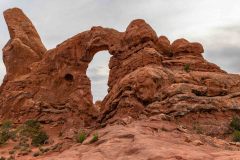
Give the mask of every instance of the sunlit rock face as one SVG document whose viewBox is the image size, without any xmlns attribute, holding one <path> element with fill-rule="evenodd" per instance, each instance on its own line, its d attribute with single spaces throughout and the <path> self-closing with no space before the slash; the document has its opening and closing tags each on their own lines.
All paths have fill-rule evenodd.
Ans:
<svg viewBox="0 0 240 160">
<path fill-rule="evenodd" d="M 172 43 L 164 36 L 158 37 L 154 30 L 144 20 L 138 19 L 131 22 L 125 32 L 119 32 L 113 29 L 100 27 L 93 27 L 89 30 L 81 33 L 67 40 L 50 50 L 46 50 L 36 30 L 31 22 L 20 9 L 14 8 L 4 12 L 4 16 L 8 26 L 10 35 L 10 39 L 3 50 L 3 58 L 7 71 L 5 78 L 0 90 L 0 114 L 2 119 L 11 118 L 18 122 L 22 122 L 26 119 L 35 118 L 42 122 L 49 123 L 64 123 L 81 126 L 88 126 L 97 122 L 108 122 L 120 117 L 130 116 L 136 118 L 141 114 L 150 115 L 158 113 L 170 114 L 174 116 L 182 115 L 201 110 L 212 110 L 216 111 L 238 109 L 240 105 L 240 76 L 227 73 L 214 64 L 207 62 L 201 54 L 205 51 L 200 43 L 193 43 L 183 39 L 178 39 Z M 108 93 L 104 99 L 96 105 L 94 105 L 91 91 L 91 84 L 89 79 L 86 75 L 86 71 L 95 54 L 106 49 L 112 56 L 109 63 L 110 72 L 108 82 Z"/>
</svg>

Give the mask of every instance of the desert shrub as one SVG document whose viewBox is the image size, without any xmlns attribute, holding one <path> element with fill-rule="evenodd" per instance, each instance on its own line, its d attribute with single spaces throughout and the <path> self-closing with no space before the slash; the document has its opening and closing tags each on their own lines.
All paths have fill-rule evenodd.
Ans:
<svg viewBox="0 0 240 160">
<path fill-rule="evenodd" d="M 7 120 L 3 122 L 1 126 L 1 129 L 8 129 L 12 128 L 12 121 L 8 120 Z"/>
<path fill-rule="evenodd" d="M 90 142 L 90 143 L 94 143 L 94 142 L 98 141 L 98 135 L 99 134 L 95 133 L 92 138 Z"/>
<path fill-rule="evenodd" d="M 237 116 L 233 116 L 233 117 L 230 123 L 230 127 L 234 130 L 233 135 L 233 141 L 240 142 L 240 118 Z"/>
<path fill-rule="evenodd" d="M 23 138 L 25 137 L 27 140 L 26 136 L 27 137 L 31 138 L 31 144 L 34 146 L 40 146 L 44 144 L 48 139 L 49 138 L 46 132 L 45 132 L 41 130 L 41 126 L 39 122 L 36 120 L 27 120 L 21 127 L 20 125 L 19 132 L 20 136 Z"/>
<path fill-rule="evenodd" d="M 231 121 L 230 123 L 230 127 L 235 130 L 240 130 L 240 118 L 238 116 L 234 116 Z"/>
<path fill-rule="evenodd" d="M 45 144 L 45 143 L 48 139 L 48 134 L 47 136 L 46 132 L 42 131 L 40 131 L 37 133 L 33 136 L 32 135 L 32 140 L 31 144 L 34 146 L 39 146 Z"/>
<path fill-rule="evenodd" d="M 39 122 L 36 120 L 27 120 L 24 124 L 29 127 L 37 129 L 41 129 L 39 128 L 41 127 Z"/>
<path fill-rule="evenodd" d="M 1 145 L 5 144 L 8 140 L 12 138 L 12 139 L 15 138 L 15 132 L 11 131 L 12 126 L 12 122 L 10 121 L 4 121 L 1 126 L 0 129 L 0 145 Z"/>
<path fill-rule="evenodd" d="M 183 68 L 185 70 L 183 71 L 189 72 L 190 70 L 190 64 L 185 64 Z"/>
<path fill-rule="evenodd" d="M 25 123 L 16 128 L 13 128 L 12 126 L 12 122 L 10 121 L 6 121 L 1 124 L 0 129 L 0 145 L 1 145 L 5 144 L 9 139 L 15 140 L 13 141 L 19 140 L 19 143 L 17 147 L 16 145 L 16 149 L 21 149 L 27 148 L 27 150 L 30 146 L 30 142 L 29 142 L 31 139 L 31 144 L 34 146 L 39 146 L 44 144 L 48 140 L 48 136 L 47 133 L 42 130 L 39 122 L 35 120 L 27 120 Z"/>
<path fill-rule="evenodd" d="M 2 145 L 6 143 L 11 137 L 10 133 L 8 132 L 10 131 L 4 130 L 2 131 L 0 131 L 0 145 Z"/>
<path fill-rule="evenodd" d="M 19 133 L 21 136 L 32 137 L 37 134 L 38 134 L 38 133 L 41 129 L 40 123 L 38 121 L 34 120 L 30 120 L 26 121 L 23 125 L 19 127 Z"/>
<path fill-rule="evenodd" d="M 233 141 L 238 142 L 240 142 L 240 131 L 236 130 L 235 130 L 233 134 Z"/>
<path fill-rule="evenodd" d="M 21 125 L 19 129 L 20 131 L 20 135 L 25 136 L 31 137 L 35 135 L 37 133 L 38 133 L 41 128 L 40 123 L 38 121 L 34 120 L 27 120 L 22 126 Z"/>
<path fill-rule="evenodd" d="M 81 130 L 76 134 L 76 139 L 77 143 L 83 143 L 83 142 L 87 137 L 87 133 L 85 131 Z"/>
</svg>

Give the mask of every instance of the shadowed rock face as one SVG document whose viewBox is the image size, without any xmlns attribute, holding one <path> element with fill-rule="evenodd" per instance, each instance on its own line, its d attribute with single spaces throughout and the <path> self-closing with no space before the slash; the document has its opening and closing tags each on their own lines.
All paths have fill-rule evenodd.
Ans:
<svg viewBox="0 0 240 160">
<path fill-rule="evenodd" d="M 4 12 L 4 16 L 8 26 L 11 39 L 9 41 L 3 49 L 3 58 L 7 71 L 5 78 L 0 90 L 0 114 L 2 119 L 11 118 L 16 121 L 21 122 L 29 118 L 36 118 L 40 121 L 47 123 L 51 122 L 56 123 L 63 123 L 81 126 L 87 126 L 96 122 L 97 117 L 100 122 L 111 121 L 119 117 L 130 116 L 137 118 L 142 114 L 151 115 L 163 113 L 175 116 L 182 116 L 188 113 L 193 112 L 211 110 L 215 111 L 234 110 L 239 110 L 240 106 L 240 76 L 227 73 L 214 64 L 207 62 L 202 55 L 204 51 L 201 43 L 191 43 L 184 39 L 180 39 L 175 41 L 171 44 L 165 36 L 158 37 L 154 30 L 143 20 L 135 20 L 130 23 L 125 32 L 119 32 L 113 29 L 98 27 L 93 27 L 89 30 L 81 33 L 67 40 L 60 44 L 55 48 L 47 51 L 42 43 L 40 38 L 36 30 L 30 21 L 20 9 L 14 8 Z M 109 63 L 110 73 L 108 81 L 109 92 L 100 105 L 100 113 L 94 105 L 92 99 L 90 79 L 86 76 L 86 69 L 96 53 L 103 50 L 107 50 L 112 56 Z"/>
</svg>

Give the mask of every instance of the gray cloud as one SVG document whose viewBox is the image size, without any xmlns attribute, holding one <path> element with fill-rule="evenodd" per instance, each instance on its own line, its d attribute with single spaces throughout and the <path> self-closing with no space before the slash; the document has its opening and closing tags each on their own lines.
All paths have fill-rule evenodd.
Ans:
<svg viewBox="0 0 240 160">
<path fill-rule="evenodd" d="M 220 50 L 210 50 L 206 51 L 208 52 L 206 56 L 207 56 L 207 60 L 208 59 L 213 62 L 213 61 L 217 64 L 222 64 L 221 67 L 227 71 L 231 73 L 240 73 L 240 46 L 238 47 L 230 47 L 224 46 L 224 48 L 222 48 L 222 46 Z"/>
<path fill-rule="evenodd" d="M 107 93 L 108 86 L 107 85 L 109 72 L 108 65 L 110 58 L 110 54 L 106 51 L 100 51 L 102 52 L 98 52 L 94 57 L 87 70 L 87 76 L 90 78 L 91 82 L 91 88 L 94 100 L 94 101 L 103 99 L 103 98 Z"/>
<path fill-rule="evenodd" d="M 108 79 L 108 74 L 103 74 L 105 75 L 99 74 L 99 67 L 102 67 L 100 66 L 96 68 L 94 67 L 89 66 L 92 67 L 88 69 L 87 74 L 89 78 L 93 81 L 97 83 L 101 82 L 107 79 Z"/>
<path fill-rule="evenodd" d="M 214 28 L 209 34 L 209 35 L 205 37 L 205 40 L 201 40 L 206 44 L 205 47 L 205 53 L 204 55 L 206 59 L 219 65 L 225 70 L 231 73 L 240 73 L 240 62 L 239 64 L 240 58 L 240 26 L 235 24 L 231 25 L 228 25 Z"/>
</svg>

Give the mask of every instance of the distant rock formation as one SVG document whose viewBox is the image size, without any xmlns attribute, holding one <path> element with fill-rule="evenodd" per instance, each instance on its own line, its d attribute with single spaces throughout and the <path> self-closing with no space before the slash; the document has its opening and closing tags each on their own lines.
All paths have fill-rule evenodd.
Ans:
<svg viewBox="0 0 240 160">
<path fill-rule="evenodd" d="M 10 40 L 3 49 L 3 58 L 7 72 L 0 90 L 0 111 L 1 119 L 6 119 L 10 118 L 20 123 L 26 119 L 33 118 L 45 123 L 67 124 L 71 126 L 88 126 L 97 122 L 109 122 L 121 117 L 130 116 L 136 118 L 143 114 L 148 116 L 162 113 L 177 116 L 182 116 L 191 112 L 206 111 L 215 111 L 240 110 L 240 76 L 227 73 L 214 64 L 207 62 L 202 55 L 204 51 L 201 43 L 191 43 L 184 39 L 178 39 L 172 43 L 164 36 L 158 37 L 154 30 L 144 20 L 138 19 L 131 22 L 125 32 L 119 32 L 113 29 L 99 27 L 94 27 L 71 38 L 58 45 L 54 49 L 46 50 L 36 30 L 33 25 L 20 9 L 14 8 L 4 12 L 4 16 L 7 23 L 10 35 Z M 86 74 L 87 67 L 96 53 L 103 50 L 107 50 L 112 56 L 109 63 L 110 72 L 108 82 L 108 93 L 101 103 L 99 112 L 93 104 L 90 81 Z"/>
</svg>

